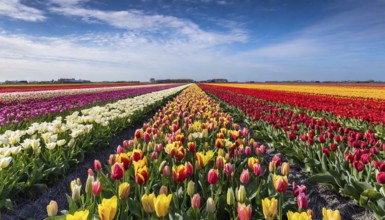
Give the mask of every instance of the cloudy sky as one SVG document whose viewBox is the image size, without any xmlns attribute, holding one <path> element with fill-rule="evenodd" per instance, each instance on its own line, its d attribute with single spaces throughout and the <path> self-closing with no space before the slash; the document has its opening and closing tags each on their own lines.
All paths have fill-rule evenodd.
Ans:
<svg viewBox="0 0 385 220">
<path fill-rule="evenodd" d="M 108 80 L 136 80 L 147 81 L 153 77 L 158 79 L 171 78 L 189 78 L 200 80 L 212 78 L 225 78 L 238 81 L 295 80 L 385 80 L 385 0 L 379 0 L 193 0 L 0 0 L 0 81 L 9 80 L 48 80 L 60 78 L 79 78 L 97 81 Z"/>
</svg>

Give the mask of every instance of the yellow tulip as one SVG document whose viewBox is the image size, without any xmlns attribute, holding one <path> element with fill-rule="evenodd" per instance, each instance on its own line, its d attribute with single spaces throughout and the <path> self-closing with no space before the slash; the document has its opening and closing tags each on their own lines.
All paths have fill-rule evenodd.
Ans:
<svg viewBox="0 0 385 220">
<path fill-rule="evenodd" d="M 129 196 L 131 187 L 129 183 L 125 182 L 124 182 L 120 184 L 119 187 L 119 198 L 123 200 L 124 199 L 128 198 Z"/>
<path fill-rule="evenodd" d="M 286 162 L 284 162 L 281 167 L 281 172 L 284 176 L 288 176 L 288 175 L 290 171 L 290 164 Z"/>
<path fill-rule="evenodd" d="M 143 208 L 144 209 L 146 213 L 150 213 L 154 212 L 155 208 L 154 206 L 155 202 L 155 194 L 151 193 L 153 194 L 147 195 L 143 195 L 141 200 Z"/>
<path fill-rule="evenodd" d="M 156 215 L 159 217 L 164 217 L 168 214 L 169 210 L 169 206 L 172 198 L 172 194 L 170 194 L 167 196 L 164 194 L 160 194 L 155 200 L 155 207 Z"/>
<path fill-rule="evenodd" d="M 98 213 L 102 220 L 113 220 L 117 212 L 117 207 L 118 203 L 116 195 L 111 198 L 109 199 L 103 199 L 101 204 L 98 205 Z"/>
<path fill-rule="evenodd" d="M 306 212 L 304 212 L 298 213 L 300 212 L 295 212 L 289 211 L 287 214 L 288 220 L 311 220 L 312 218 L 313 217 Z"/>
<path fill-rule="evenodd" d="M 272 220 L 276 218 L 277 214 L 277 203 L 278 203 L 277 199 L 273 198 L 270 200 L 267 198 L 266 198 L 262 200 L 262 204 L 263 212 L 265 219 L 270 220 Z"/>
<path fill-rule="evenodd" d="M 334 210 L 323 208 L 322 211 L 323 216 L 324 220 L 341 220 L 341 218 L 339 210 Z"/>
<path fill-rule="evenodd" d="M 68 214 L 66 216 L 66 220 L 86 220 L 88 219 L 89 211 L 87 210 L 83 210 L 85 211 L 78 211 L 73 214 L 74 215 Z"/>
<path fill-rule="evenodd" d="M 58 211 L 58 206 L 56 201 L 51 200 L 49 204 L 48 206 L 47 204 L 47 213 L 49 217 L 56 216 Z"/>
</svg>

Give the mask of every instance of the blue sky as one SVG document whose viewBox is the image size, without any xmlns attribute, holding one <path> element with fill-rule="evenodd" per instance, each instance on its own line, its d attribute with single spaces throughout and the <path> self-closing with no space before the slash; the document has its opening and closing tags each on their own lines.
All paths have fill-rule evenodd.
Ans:
<svg viewBox="0 0 385 220">
<path fill-rule="evenodd" d="M 385 0 L 379 0 L 228 0 L 41 0 L 0 0 L 0 81 L 19 79 L 34 80 L 48 80 L 60 78 L 79 78 L 97 81 L 110 80 L 134 80 L 147 81 L 153 77 L 158 79 L 171 78 L 191 78 L 197 80 L 216 78 L 225 78 L 238 81 L 295 80 L 385 80 Z"/>
</svg>

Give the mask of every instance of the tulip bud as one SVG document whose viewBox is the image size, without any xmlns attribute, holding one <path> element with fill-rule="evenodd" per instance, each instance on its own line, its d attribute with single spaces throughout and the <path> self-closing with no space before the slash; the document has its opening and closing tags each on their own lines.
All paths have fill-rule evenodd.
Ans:
<svg viewBox="0 0 385 220">
<path fill-rule="evenodd" d="M 243 170 L 240 176 L 240 181 L 242 184 L 246 184 L 248 183 L 250 178 L 249 173 L 250 172 L 246 169 L 244 170 Z"/>
<path fill-rule="evenodd" d="M 195 191 L 195 184 L 191 179 L 188 183 L 187 190 L 187 194 L 191 197 L 194 195 Z"/>
<path fill-rule="evenodd" d="M 284 192 L 286 191 L 288 187 L 288 183 L 287 176 L 284 176 L 274 175 L 273 179 L 275 190 L 276 188 L 277 192 Z"/>
<path fill-rule="evenodd" d="M 237 193 L 237 199 L 239 203 L 245 203 L 246 201 L 246 191 L 244 186 L 242 185 L 241 185 Z"/>
<path fill-rule="evenodd" d="M 198 209 L 200 208 L 200 196 L 197 192 L 196 194 L 194 194 L 191 200 L 191 204 L 193 208 Z"/>
<path fill-rule="evenodd" d="M 129 197 L 131 187 L 129 183 L 125 182 L 124 182 L 119 185 L 119 197 L 121 200 L 126 199 Z"/>
<path fill-rule="evenodd" d="M 218 171 L 214 169 L 210 169 L 208 173 L 208 182 L 210 185 L 215 184 L 217 183 L 219 178 Z"/>
<path fill-rule="evenodd" d="M 286 162 L 284 162 L 281 167 L 281 173 L 286 176 L 288 176 L 288 175 L 290 171 L 290 164 Z"/>
<path fill-rule="evenodd" d="M 124 153 L 124 149 L 120 144 L 117 148 L 117 154 L 119 154 Z"/>
<path fill-rule="evenodd" d="M 297 198 L 298 199 L 297 202 L 299 208 L 303 210 L 305 210 L 306 209 L 308 205 L 308 201 L 306 195 L 304 193 L 300 193 Z"/>
<path fill-rule="evenodd" d="M 245 204 L 238 203 L 238 207 L 237 208 L 239 220 L 250 220 L 251 218 L 252 213 L 252 209 L 250 205 L 250 204 L 246 206 Z"/>
<path fill-rule="evenodd" d="M 119 163 L 115 163 L 111 168 L 111 178 L 115 180 L 118 180 L 122 178 L 124 174 L 124 170 L 123 166 Z"/>
<path fill-rule="evenodd" d="M 385 184 L 385 172 L 379 172 L 376 177 L 378 183 L 381 184 Z"/>
<path fill-rule="evenodd" d="M 85 190 L 87 194 L 92 192 L 92 183 L 94 180 L 94 176 L 92 175 L 88 175 L 88 177 L 86 181 L 86 183 Z M 89 169 L 89 170 L 93 171 L 90 169 Z"/>
<path fill-rule="evenodd" d="M 224 167 L 224 171 L 226 175 L 228 175 L 232 173 L 233 169 L 232 164 L 230 163 L 226 163 Z"/>
<path fill-rule="evenodd" d="M 326 220 L 340 220 L 341 218 L 339 210 L 334 210 L 323 208 L 322 209 L 323 218 Z"/>
<path fill-rule="evenodd" d="M 108 164 L 112 166 L 115 162 L 115 155 L 111 154 L 109 157 L 108 163 L 110 163 Z"/>
<path fill-rule="evenodd" d="M 102 187 L 101 182 L 97 180 L 98 181 L 93 181 L 92 184 L 92 192 L 94 196 L 98 196 L 100 195 L 102 191 Z"/>
<path fill-rule="evenodd" d="M 51 200 L 49 204 L 48 206 L 47 204 L 47 211 L 48 217 L 52 217 L 57 215 L 58 211 L 58 206 L 56 201 Z"/>
<path fill-rule="evenodd" d="M 189 142 L 188 144 L 188 148 L 190 152 L 195 152 L 196 146 L 194 142 Z"/>
<path fill-rule="evenodd" d="M 163 185 L 162 185 L 159 191 L 159 194 L 163 194 L 167 195 L 168 194 L 168 190 L 167 186 Z"/>
<path fill-rule="evenodd" d="M 233 189 L 230 187 L 229 186 L 227 193 L 227 204 L 230 205 L 230 206 L 235 204 L 235 198 Z"/>
<path fill-rule="evenodd" d="M 72 188 L 71 190 L 72 194 L 72 198 L 75 202 L 76 201 L 80 200 L 80 197 L 81 185 L 79 185 L 75 184 Z"/>
<path fill-rule="evenodd" d="M 260 176 L 262 173 L 262 166 L 258 163 L 257 163 L 253 165 L 253 172 L 255 176 Z"/>
<path fill-rule="evenodd" d="M 154 151 L 151 156 L 152 161 L 153 160 L 156 160 L 158 157 L 158 153 L 155 151 Z"/>
<path fill-rule="evenodd" d="M 246 155 L 250 155 L 251 153 L 251 149 L 248 145 L 245 149 L 245 153 Z"/>
<path fill-rule="evenodd" d="M 216 205 L 214 200 L 210 197 L 207 199 L 207 202 L 206 209 L 208 213 L 214 213 L 216 210 Z"/>
<path fill-rule="evenodd" d="M 222 170 L 222 169 L 224 165 L 223 162 L 224 164 L 224 160 L 222 156 L 218 156 L 216 162 L 216 166 L 218 170 Z"/>
<path fill-rule="evenodd" d="M 162 175 L 165 177 L 170 175 L 170 169 L 168 165 L 164 166 L 163 170 Z"/>
<path fill-rule="evenodd" d="M 99 160 L 94 160 L 94 169 L 95 171 L 99 171 L 101 168 L 101 164 Z"/>
<path fill-rule="evenodd" d="M 276 167 L 273 161 L 272 160 L 269 164 L 269 171 L 270 173 L 274 173 L 274 172 L 276 168 Z"/>
</svg>

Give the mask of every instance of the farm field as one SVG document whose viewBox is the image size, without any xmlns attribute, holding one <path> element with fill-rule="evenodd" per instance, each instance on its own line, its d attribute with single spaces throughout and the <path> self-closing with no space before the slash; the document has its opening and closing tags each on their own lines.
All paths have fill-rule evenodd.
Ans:
<svg viewBox="0 0 385 220">
<path fill-rule="evenodd" d="M 383 219 L 385 215 L 385 150 L 383 121 L 384 105 L 381 98 L 375 98 L 380 88 L 376 86 L 302 85 L 238 84 L 157 84 L 114 90 L 97 90 L 84 88 L 93 92 L 64 93 L 43 99 L 37 90 L 28 91 L 30 97 L 2 102 L 1 111 L 14 108 L 4 115 L 20 110 L 18 116 L 21 120 L 31 115 L 23 112 L 41 107 L 75 103 L 73 108 L 63 111 L 41 111 L 32 122 L 2 124 L 0 139 L 0 208 L 3 219 L 228 219 Z M 362 98 L 356 94 L 364 89 Z"/>
</svg>

